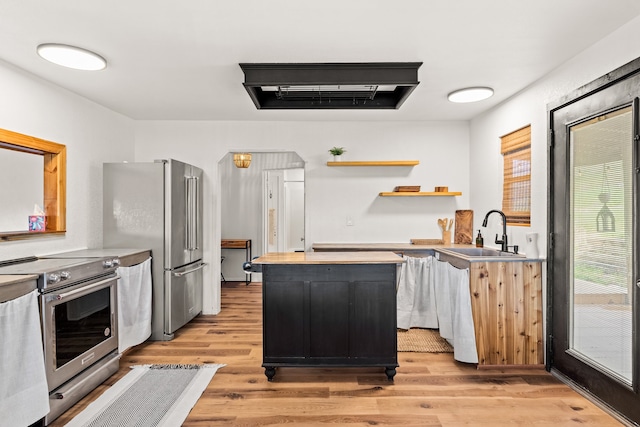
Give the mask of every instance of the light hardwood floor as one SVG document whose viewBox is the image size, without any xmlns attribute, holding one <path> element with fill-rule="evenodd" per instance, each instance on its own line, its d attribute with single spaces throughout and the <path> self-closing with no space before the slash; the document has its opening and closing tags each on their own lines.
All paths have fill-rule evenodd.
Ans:
<svg viewBox="0 0 640 427">
<path fill-rule="evenodd" d="M 618 421 L 541 369 L 479 370 L 473 365 L 455 362 L 451 354 L 399 353 L 399 366 L 394 382 L 387 381 L 382 369 L 358 368 L 313 369 L 309 368 L 280 368 L 272 382 L 267 381 L 262 367 L 261 306 L 261 285 L 228 282 L 222 284 L 222 312 L 214 316 L 200 316 L 177 332 L 173 341 L 145 343 L 127 352 L 122 358 L 120 371 L 53 423 L 53 427 L 62 426 L 126 373 L 131 365 L 161 363 L 223 363 L 227 365 L 218 371 L 186 420 L 183 426 L 262 426 L 284 424 L 303 426 L 331 424 L 347 424 L 351 426 L 520 426 L 541 425 L 564 426 L 621 426 Z"/>
</svg>

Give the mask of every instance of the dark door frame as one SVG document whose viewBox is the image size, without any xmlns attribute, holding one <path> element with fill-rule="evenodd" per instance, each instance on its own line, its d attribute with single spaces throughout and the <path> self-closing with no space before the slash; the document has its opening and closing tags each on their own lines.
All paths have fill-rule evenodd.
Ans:
<svg viewBox="0 0 640 427">
<path fill-rule="evenodd" d="M 635 417 L 626 411 L 615 407 L 606 396 L 599 396 L 591 391 L 588 385 L 582 384 L 567 376 L 563 372 L 554 369 L 554 351 L 564 351 L 564 349 L 554 349 L 554 321 L 560 321 L 554 318 L 554 297 L 555 277 L 566 270 L 557 266 L 554 255 L 554 250 L 559 250 L 565 243 L 553 237 L 557 236 L 555 225 L 564 218 L 555 218 L 554 195 L 557 189 L 555 185 L 566 185 L 565 180 L 559 176 L 556 183 L 554 172 L 557 162 L 562 162 L 566 165 L 566 153 L 555 153 L 554 119 L 560 110 L 631 78 L 640 76 L 640 57 L 632 61 L 577 89 L 559 99 L 547 105 L 548 133 L 548 191 L 547 195 L 548 215 L 547 279 L 546 330 L 547 334 L 546 349 L 546 369 L 572 384 L 604 405 L 609 407 L 627 417 Z M 631 97 L 634 109 L 633 120 L 635 144 L 634 151 L 634 169 L 637 176 L 640 172 L 637 149 L 639 129 L 638 98 L 640 94 L 640 87 Z M 640 293 L 636 285 L 633 296 L 636 307 L 633 315 L 634 335 L 640 333 L 635 327 L 638 323 L 638 313 Z M 639 374 L 640 362 L 634 359 L 633 374 L 633 392 L 637 394 L 639 390 Z M 633 343 L 632 350 L 634 355 L 638 355 L 640 339 L 636 338 Z M 638 222 L 638 196 L 636 196 L 633 204 L 635 212 L 634 221 Z M 634 261 L 634 272 L 636 281 L 640 266 L 637 257 Z M 634 227 L 633 235 L 637 243 L 639 232 L 638 227 Z M 601 380 L 595 379 L 594 384 Z M 557 284 L 562 287 L 562 282 Z"/>
</svg>

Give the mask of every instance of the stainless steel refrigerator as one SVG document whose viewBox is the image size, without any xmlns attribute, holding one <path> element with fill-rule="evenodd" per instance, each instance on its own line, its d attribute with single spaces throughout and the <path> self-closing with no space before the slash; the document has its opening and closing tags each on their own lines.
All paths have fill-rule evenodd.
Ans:
<svg viewBox="0 0 640 427">
<path fill-rule="evenodd" d="M 203 230 L 202 225 L 202 169 L 173 159 L 144 163 L 104 163 L 103 168 L 103 248 L 131 248 L 152 249 L 152 329 L 151 340 L 171 340 L 175 331 L 192 319 L 202 311 L 203 268 L 202 253 Z"/>
</svg>

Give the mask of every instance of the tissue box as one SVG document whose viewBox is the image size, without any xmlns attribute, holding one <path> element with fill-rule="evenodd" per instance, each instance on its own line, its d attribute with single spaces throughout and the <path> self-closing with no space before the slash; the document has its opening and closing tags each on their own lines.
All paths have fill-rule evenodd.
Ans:
<svg viewBox="0 0 640 427">
<path fill-rule="evenodd" d="M 29 218 L 29 226 L 28 230 L 31 232 L 44 232 L 45 230 L 45 216 L 43 215 L 30 215 Z"/>
</svg>

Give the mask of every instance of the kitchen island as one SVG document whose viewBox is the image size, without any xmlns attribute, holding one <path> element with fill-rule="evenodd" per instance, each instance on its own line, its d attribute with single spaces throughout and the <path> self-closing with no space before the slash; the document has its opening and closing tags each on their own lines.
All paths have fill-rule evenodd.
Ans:
<svg viewBox="0 0 640 427">
<path fill-rule="evenodd" d="M 262 271 L 263 295 L 263 365 L 267 379 L 271 382 L 278 367 L 383 367 L 389 380 L 393 380 L 397 366 L 396 303 L 397 266 L 403 262 L 402 258 L 392 252 L 331 252 L 327 253 L 270 253 L 254 260 L 253 264 L 259 265 Z"/>
</svg>

